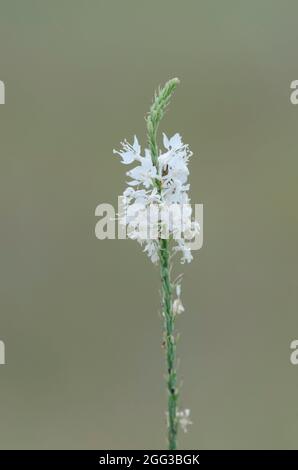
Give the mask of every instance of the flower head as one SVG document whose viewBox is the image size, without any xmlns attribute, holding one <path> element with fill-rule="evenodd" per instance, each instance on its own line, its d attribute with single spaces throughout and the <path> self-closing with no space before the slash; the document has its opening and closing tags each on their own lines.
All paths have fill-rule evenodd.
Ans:
<svg viewBox="0 0 298 470">
<path fill-rule="evenodd" d="M 181 263 L 190 262 L 193 258 L 187 242 L 191 240 L 199 231 L 199 224 L 192 220 L 192 211 L 188 194 L 189 186 L 187 182 L 189 173 L 188 166 L 189 159 L 192 155 L 187 144 L 183 143 L 181 135 L 177 133 L 170 138 L 163 134 L 164 153 L 160 153 L 156 165 L 149 149 L 145 149 L 143 157 L 141 153 L 141 149 L 136 135 L 132 145 L 125 140 L 122 144 L 122 150 L 113 152 L 122 158 L 122 163 L 127 164 L 138 163 L 126 173 L 130 179 L 128 185 L 123 194 L 125 201 L 126 212 L 121 221 L 126 225 L 129 238 L 135 239 L 141 244 L 145 244 L 145 251 L 153 262 L 158 262 L 158 245 L 155 241 L 159 238 L 170 238 L 174 241 L 173 252 L 181 253 Z M 178 298 L 175 305 L 177 312 L 182 313 L 183 306 Z"/>
</svg>

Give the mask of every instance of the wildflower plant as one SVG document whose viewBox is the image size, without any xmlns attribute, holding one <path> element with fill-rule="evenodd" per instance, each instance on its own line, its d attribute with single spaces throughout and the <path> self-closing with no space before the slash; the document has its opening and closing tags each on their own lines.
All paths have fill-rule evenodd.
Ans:
<svg viewBox="0 0 298 470">
<path fill-rule="evenodd" d="M 177 448 L 177 437 L 179 424 L 184 432 L 191 423 L 189 409 L 183 410 L 178 408 L 179 391 L 177 381 L 177 363 L 176 352 L 177 334 L 175 330 L 175 321 L 177 316 L 185 311 L 181 299 L 181 274 L 172 282 L 171 275 L 174 255 L 179 254 L 181 263 L 189 262 L 193 259 L 189 242 L 200 232 L 199 222 L 192 220 L 192 210 L 188 193 L 189 188 L 188 179 L 189 174 L 188 163 L 192 154 L 187 144 L 183 144 L 181 136 L 177 133 L 170 138 L 163 134 L 163 151 L 159 150 L 157 142 L 157 131 L 173 92 L 180 81 L 176 78 L 169 80 L 155 95 L 152 106 L 146 118 L 147 128 L 148 146 L 142 156 L 140 143 L 135 135 L 132 145 L 126 141 L 122 142 L 122 149 L 113 153 L 121 157 L 122 163 L 126 165 L 136 164 L 126 173 L 129 178 L 128 185 L 123 194 L 124 211 L 119 217 L 119 222 L 126 228 L 128 237 L 137 241 L 154 264 L 159 264 L 161 277 L 162 291 L 162 316 L 164 325 L 163 342 L 166 351 L 168 404 L 167 411 L 168 447 L 171 451 Z"/>
</svg>

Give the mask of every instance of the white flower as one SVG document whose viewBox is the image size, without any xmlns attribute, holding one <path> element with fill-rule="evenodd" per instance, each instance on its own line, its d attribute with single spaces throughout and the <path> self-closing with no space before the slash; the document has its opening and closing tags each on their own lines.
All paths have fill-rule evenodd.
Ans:
<svg viewBox="0 0 298 470">
<path fill-rule="evenodd" d="M 163 143 L 165 148 L 169 150 L 170 149 L 174 149 L 174 150 L 180 147 L 181 147 L 182 143 L 181 137 L 177 132 L 172 138 L 168 139 L 165 133 L 163 133 Z"/>
<path fill-rule="evenodd" d="M 133 145 L 130 145 L 125 139 L 121 144 L 124 150 L 120 151 L 116 151 L 114 148 L 113 152 L 114 154 L 118 154 L 122 159 L 122 163 L 126 164 L 130 164 L 134 161 L 136 160 L 140 161 L 140 154 L 141 148 L 139 144 L 136 136 L 134 136 L 134 141 Z"/>
<path fill-rule="evenodd" d="M 184 308 L 180 298 L 176 298 L 173 303 L 173 311 L 175 315 L 180 314 L 184 312 Z"/>
<path fill-rule="evenodd" d="M 166 151 L 159 155 L 157 165 L 153 164 L 152 156 L 149 150 L 145 149 L 144 156 L 141 155 L 141 148 L 136 137 L 131 145 L 125 140 L 122 144 L 123 150 L 113 152 L 120 155 L 124 164 L 137 163 L 127 174 L 131 179 L 123 194 L 124 198 L 124 215 L 120 217 L 120 223 L 127 226 L 127 231 L 129 238 L 137 240 L 141 245 L 145 245 L 144 250 L 154 263 L 159 260 L 157 238 L 171 238 L 173 242 L 173 252 L 181 252 L 181 263 L 190 262 L 192 258 L 191 250 L 185 240 L 190 241 L 199 231 L 199 224 L 192 220 L 192 211 L 188 195 L 189 186 L 187 182 L 189 173 L 188 166 L 189 159 L 192 154 L 187 145 L 183 143 L 180 135 L 176 133 L 173 137 L 169 138 L 163 133 L 163 141 Z M 173 306 L 178 314 L 184 310 L 179 295 Z"/>
<path fill-rule="evenodd" d="M 158 251 L 158 247 L 156 241 L 150 240 L 146 243 L 146 245 L 144 251 L 145 252 L 147 252 L 147 254 L 153 263 L 157 263 L 159 259 Z"/>
<path fill-rule="evenodd" d="M 175 412 L 178 419 L 180 425 L 182 429 L 185 433 L 188 431 L 187 427 L 193 424 L 191 420 L 190 419 L 190 411 L 189 409 L 185 409 L 185 410 Z"/>
<path fill-rule="evenodd" d="M 183 313 L 184 311 L 185 310 L 181 300 L 181 284 L 177 284 L 176 288 L 176 292 L 177 298 L 174 300 L 173 305 L 173 312 L 175 315 Z"/>
<path fill-rule="evenodd" d="M 153 185 L 153 181 L 157 178 L 157 170 L 152 161 L 149 151 L 146 151 L 145 157 L 141 157 L 140 164 L 131 170 L 127 172 L 127 175 L 131 177 L 133 180 L 127 183 L 131 186 L 136 186 L 143 185 L 147 189 Z"/>
</svg>

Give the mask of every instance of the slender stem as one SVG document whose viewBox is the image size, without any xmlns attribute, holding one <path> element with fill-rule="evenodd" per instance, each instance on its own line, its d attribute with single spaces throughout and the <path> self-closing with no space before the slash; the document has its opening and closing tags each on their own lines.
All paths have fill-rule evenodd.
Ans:
<svg viewBox="0 0 298 470">
<path fill-rule="evenodd" d="M 167 374 L 168 408 L 168 446 L 169 450 L 175 450 L 177 447 L 177 433 L 178 429 L 177 416 L 177 406 L 178 396 L 177 383 L 176 360 L 175 320 L 173 312 L 172 287 L 170 276 L 170 253 L 169 240 L 160 238 L 159 241 L 159 251 L 160 267 L 162 287 L 162 297 L 164 324 L 164 331 L 166 350 Z M 153 162 L 158 170 L 158 156 L 157 133 L 158 126 L 164 114 L 166 108 L 169 103 L 171 96 L 179 81 L 176 77 L 166 83 L 164 87 L 160 89 L 158 94 L 155 94 L 155 98 L 147 118 L 147 123 L 148 141 Z M 159 180 L 155 180 L 160 195 L 162 189 Z"/>
<path fill-rule="evenodd" d="M 177 432 L 178 428 L 177 423 L 177 405 L 178 397 L 177 382 L 176 359 L 175 319 L 174 317 L 172 304 L 172 286 L 170 278 L 170 266 L 169 245 L 169 241 L 161 238 L 160 243 L 160 267 L 162 284 L 163 308 L 164 323 L 165 333 L 167 369 L 168 376 L 167 378 L 168 400 L 168 446 L 170 450 L 175 450 L 177 446 Z"/>
</svg>

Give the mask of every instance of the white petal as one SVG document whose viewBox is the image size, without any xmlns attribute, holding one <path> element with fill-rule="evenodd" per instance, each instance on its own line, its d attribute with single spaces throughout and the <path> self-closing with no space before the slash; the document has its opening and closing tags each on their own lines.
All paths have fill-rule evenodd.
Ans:
<svg viewBox="0 0 298 470">
<path fill-rule="evenodd" d="M 134 136 L 134 140 L 133 147 L 134 151 L 138 154 L 140 154 L 141 148 L 140 146 L 137 138 L 135 134 Z"/>
<path fill-rule="evenodd" d="M 170 142 L 165 133 L 163 133 L 163 144 L 165 148 L 169 150 L 170 146 Z"/>
<path fill-rule="evenodd" d="M 169 143 L 172 149 L 176 149 L 182 146 L 182 141 L 181 137 L 179 133 L 176 133 L 172 138 L 171 136 Z"/>
</svg>

